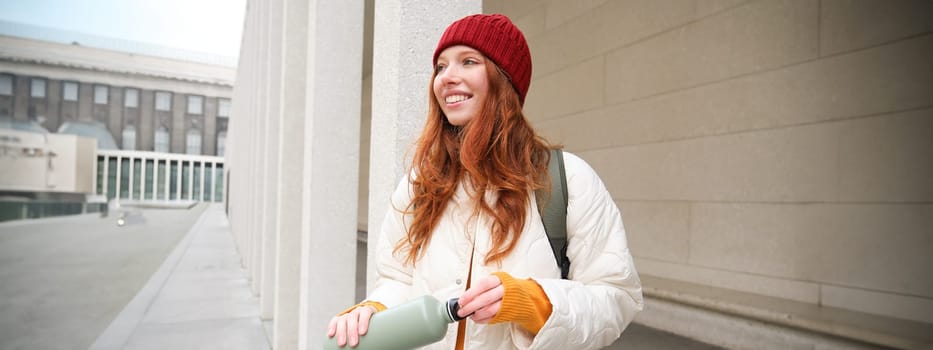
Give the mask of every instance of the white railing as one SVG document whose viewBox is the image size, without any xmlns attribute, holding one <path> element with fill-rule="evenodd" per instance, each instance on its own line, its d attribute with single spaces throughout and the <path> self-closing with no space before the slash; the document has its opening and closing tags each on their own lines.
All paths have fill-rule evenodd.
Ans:
<svg viewBox="0 0 933 350">
<path fill-rule="evenodd" d="M 142 151 L 98 150 L 94 170 L 94 193 L 103 196 L 108 200 L 144 202 L 202 201 L 209 202 L 222 202 L 224 197 L 225 174 L 223 170 L 224 166 L 224 159 L 220 157 Z"/>
</svg>

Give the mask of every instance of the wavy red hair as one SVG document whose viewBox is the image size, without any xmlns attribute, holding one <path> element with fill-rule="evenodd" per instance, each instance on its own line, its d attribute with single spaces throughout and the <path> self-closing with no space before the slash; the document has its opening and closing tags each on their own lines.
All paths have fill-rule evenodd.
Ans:
<svg viewBox="0 0 933 350">
<path fill-rule="evenodd" d="M 470 194 L 475 202 L 474 214 L 483 213 L 492 218 L 491 237 L 492 247 L 485 257 L 485 263 L 499 262 L 513 250 L 526 221 L 526 211 L 530 203 L 530 192 L 539 189 L 549 189 L 550 180 L 547 171 L 551 145 L 535 133 L 523 114 L 519 97 L 503 71 L 490 60 L 485 59 L 489 85 L 489 92 L 481 113 L 461 128 L 450 124 L 440 108 L 433 89 L 429 87 L 429 110 L 426 124 L 416 144 L 410 174 L 418 174 L 410 179 L 413 187 L 413 198 L 404 212 L 413 216 L 412 221 L 406 236 L 395 247 L 396 252 L 404 250 L 406 254 L 406 263 L 413 264 L 424 255 L 424 251 L 447 205 L 461 182 L 467 180 L 475 191 Z M 489 203 L 484 198 L 485 193 L 493 193 L 494 203 Z"/>
</svg>

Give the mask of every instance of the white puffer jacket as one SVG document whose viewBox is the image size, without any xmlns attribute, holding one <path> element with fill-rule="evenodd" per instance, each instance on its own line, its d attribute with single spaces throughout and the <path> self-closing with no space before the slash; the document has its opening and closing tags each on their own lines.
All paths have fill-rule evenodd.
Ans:
<svg viewBox="0 0 933 350">
<path fill-rule="evenodd" d="M 612 343 L 643 307 L 641 284 L 628 248 L 620 212 L 598 176 L 586 162 L 571 153 L 564 152 L 568 192 L 568 257 L 571 262 L 569 280 L 562 280 L 533 198 L 527 212 L 526 224 L 514 251 L 499 264 L 484 265 L 484 258 L 490 247 L 489 233 L 491 219 L 484 215 L 471 218 L 474 206 L 463 186 L 458 189 L 434 232 L 425 254 L 414 267 L 403 265 L 403 255 L 393 253 L 394 245 L 406 235 L 406 224 L 412 220 L 391 207 L 382 226 L 378 244 L 377 264 L 378 280 L 368 299 L 391 307 L 421 295 L 429 294 L 441 300 L 460 296 L 464 291 L 470 266 L 472 243 L 475 237 L 475 257 L 472 264 L 473 281 L 497 271 L 505 271 L 517 279 L 532 278 L 541 285 L 553 306 L 551 315 L 537 335 L 533 336 L 512 323 L 489 325 L 466 322 L 465 350 L 492 349 L 600 349 Z M 392 205 L 399 209 L 406 208 L 411 198 L 411 188 L 407 178 L 402 180 L 392 197 Z M 457 326 L 451 325 L 444 340 L 425 349 L 455 349 Z"/>
</svg>

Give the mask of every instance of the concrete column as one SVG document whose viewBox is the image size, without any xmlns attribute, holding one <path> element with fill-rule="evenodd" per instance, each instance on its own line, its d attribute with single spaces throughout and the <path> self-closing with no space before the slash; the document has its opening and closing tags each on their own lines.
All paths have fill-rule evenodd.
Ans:
<svg viewBox="0 0 933 350">
<path fill-rule="evenodd" d="M 150 90 L 139 89 L 139 119 L 137 122 L 137 149 L 144 151 L 152 151 L 154 148 L 154 127 L 155 123 L 153 119 L 154 107 L 154 92 Z"/>
<path fill-rule="evenodd" d="M 364 0 L 346 1 L 311 1 L 307 12 L 309 26 L 307 38 L 306 107 L 302 197 L 304 214 L 302 222 L 299 337 L 299 349 L 320 349 L 326 336 L 324 332 L 331 317 L 354 302 L 356 253 L 357 209 L 361 80 Z"/>
<path fill-rule="evenodd" d="M 272 319 L 274 312 L 276 274 L 275 269 L 276 260 L 277 216 L 279 211 L 278 200 L 280 194 L 278 184 L 281 152 L 280 143 L 282 108 L 281 98 L 283 77 L 282 73 L 283 41 L 283 15 L 284 0 L 268 0 L 267 5 L 267 22 L 263 40 L 267 45 L 265 52 L 264 79 L 266 83 L 267 98 L 264 111 L 266 124 L 262 138 L 264 153 L 262 154 L 263 186 L 262 200 L 264 205 L 261 250 L 260 311 L 261 319 Z M 286 188 L 282 195 L 289 195 Z"/>
<path fill-rule="evenodd" d="M 77 120 L 90 121 L 94 120 L 93 115 L 93 94 L 94 86 L 92 83 L 78 82 L 78 111 Z"/>
<path fill-rule="evenodd" d="M 187 126 L 185 122 L 186 109 L 187 105 L 187 95 L 180 93 L 174 92 L 172 93 L 171 112 L 170 143 L 170 152 L 182 154 L 186 153 L 186 138 Z"/>
<path fill-rule="evenodd" d="M 253 191 L 252 196 L 253 209 L 250 211 L 253 218 L 250 235 L 250 256 L 251 288 L 253 293 L 258 296 L 260 292 L 260 284 L 262 280 L 262 246 L 263 230 L 265 226 L 265 207 L 266 203 L 263 198 L 267 179 L 264 178 L 265 168 L 264 159 L 266 151 L 265 137 L 267 122 L 269 117 L 266 110 L 268 103 L 268 79 L 266 72 L 268 61 L 268 48 L 267 33 L 269 24 L 268 7 L 268 1 L 257 2 L 258 20 L 256 28 L 257 34 L 257 62 L 255 70 L 256 102 L 254 109 L 254 127 L 251 131 L 253 148 L 251 152 L 252 159 L 250 165 L 254 181 L 251 187 Z"/>
<path fill-rule="evenodd" d="M 370 289 L 375 281 L 375 251 L 382 222 L 389 205 L 389 199 L 400 179 L 407 174 L 408 159 L 404 159 L 407 151 L 423 126 L 427 110 L 427 95 L 432 69 L 432 53 L 444 29 L 455 20 L 468 15 L 482 12 L 482 1 L 449 2 L 442 6 L 431 0 L 387 0 L 375 2 L 375 12 L 373 57 L 378 58 L 373 60 L 373 88 L 370 160 L 368 234 L 367 284 Z"/>
<path fill-rule="evenodd" d="M 123 137 L 122 132 L 125 118 L 123 104 L 124 99 L 123 88 L 121 87 L 110 86 L 108 95 L 108 128 L 116 143 L 118 148 L 122 150 L 123 142 Z"/>
<path fill-rule="evenodd" d="M 147 181 L 146 172 L 147 159 L 144 157 L 139 159 L 141 165 L 140 178 L 139 182 L 140 186 L 139 193 L 139 200 L 145 200 L 146 198 Z"/>
<path fill-rule="evenodd" d="M 285 0 L 283 5 L 284 21 L 282 67 L 282 75 L 289 78 L 281 80 L 282 111 L 281 116 L 278 186 L 278 214 L 276 218 L 276 262 L 275 267 L 276 281 L 272 345 L 274 349 L 297 349 L 299 337 L 299 301 L 301 270 L 301 238 L 303 218 L 306 212 L 303 207 L 304 133 L 305 128 L 308 57 L 309 7 L 306 0 Z"/>
<path fill-rule="evenodd" d="M 250 148 L 248 132 L 251 127 L 251 107 L 254 98 L 252 82 L 252 69 L 255 62 L 252 58 L 255 42 L 254 36 L 256 12 L 256 2 L 249 1 L 245 12 L 243 37 L 240 50 L 236 82 L 233 92 L 233 101 L 237 102 L 232 106 L 231 117 L 235 121 L 230 124 L 228 135 L 228 151 L 225 156 L 225 166 L 231 173 L 230 195 L 227 199 L 228 215 L 232 230 L 241 260 L 241 264 L 246 268 L 249 249 L 247 245 L 249 213 L 249 202 L 248 193 L 250 188 L 249 175 L 248 152 Z"/>
<path fill-rule="evenodd" d="M 13 108 L 12 115 L 14 120 L 27 120 L 27 110 L 30 98 L 30 82 L 31 80 L 29 76 L 19 75 L 14 76 L 13 97 Z"/>
<path fill-rule="evenodd" d="M 0 73 L 0 77 L 7 77 L 12 80 L 13 90 L 9 96 L 4 95 L 0 95 L 0 115 L 5 116 L 12 118 L 14 114 L 14 110 L 16 87 L 16 76 L 8 73 Z"/>
<path fill-rule="evenodd" d="M 240 184 L 239 189 L 241 193 L 240 207 L 241 229 L 240 239 L 241 253 L 244 267 L 248 268 L 252 267 L 252 233 L 254 232 L 255 210 L 254 184 L 256 168 L 253 163 L 255 147 L 253 134 L 258 118 L 255 106 L 258 104 L 259 95 L 256 90 L 258 84 L 256 71 L 260 62 L 257 57 L 259 41 L 257 29 L 260 17 L 259 4 L 255 2 L 248 2 L 248 9 L 249 16 L 247 26 L 248 30 L 243 31 L 249 36 L 244 40 L 245 44 L 241 52 L 244 62 L 243 84 L 236 85 L 243 88 L 241 92 L 244 103 L 238 120 L 240 126 L 237 144 L 240 172 Z"/>
<path fill-rule="evenodd" d="M 103 180 L 101 184 L 102 187 L 101 192 L 102 195 L 109 200 L 108 196 L 108 192 L 109 172 L 110 168 L 109 163 L 109 156 L 103 156 L 103 162 L 102 166 L 104 167 L 102 174 L 102 178 Z"/>
<path fill-rule="evenodd" d="M 203 128 L 202 155 L 216 155 L 216 143 L 217 137 L 216 126 L 218 106 L 218 98 L 204 96 L 203 115 L 204 119 Z"/>
<path fill-rule="evenodd" d="M 198 162 L 197 165 L 199 169 L 199 175 L 197 181 L 199 185 L 197 194 L 199 201 L 204 201 L 205 196 L 204 195 L 206 191 L 204 187 L 205 181 L 205 168 L 208 163 L 204 162 Z"/>
<path fill-rule="evenodd" d="M 43 124 L 44 127 L 51 132 L 56 132 L 62 123 L 61 117 L 62 83 L 60 80 L 53 80 L 49 79 L 47 86 L 47 107 L 45 115 L 46 120 Z"/>
<path fill-rule="evenodd" d="M 253 37 L 252 52 L 249 53 L 251 61 L 249 84 L 252 89 L 248 115 L 245 115 L 247 128 L 245 132 L 247 141 L 242 151 L 245 156 L 244 163 L 244 172 L 246 187 L 245 191 L 246 209 L 243 215 L 246 219 L 246 229 L 244 237 L 244 244 L 246 249 L 244 257 L 244 265 L 249 269 L 254 268 L 254 241 L 253 237 L 256 230 L 255 223 L 257 219 L 256 190 L 257 168 L 255 164 L 256 142 L 255 134 L 260 118 L 257 107 L 261 102 L 261 93 L 258 89 L 260 85 L 259 76 L 257 72 L 261 64 L 259 53 L 260 42 L 258 33 L 261 16 L 261 3 L 255 2 L 255 15 L 253 21 Z M 252 281 L 256 277 L 250 273 L 252 291 Z"/>
<path fill-rule="evenodd" d="M 242 185 L 241 190 L 243 195 L 240 215 L 243 219 L 242 244 L 243 248 L 242 253 L 243 264 L 248 270 L 252 265 L 252 247 L 251 242 L 255 212 L 254 188 L 255 184 L 255 168 L 253 163 L 255 146 L 253 136 L 256 126 L 257 117 L 255 107 L 258 102 L 257 84 L 255 71 L 258 67 L 259 61 L 256 57 L 259 45 L 257 38 L 257 27 L 259 19 L 259 3 L 251 0 L 248 4 L 248 11 L 252 13 L 251 19 L 248 24 L 250 40 L 243 53 L 248 63 L 243 86 L 249 90 L 243 92 L 246 98 L 247 103 L 239 121 L 241 126 L 240 133 L 243 140 L 239 142 L 241 162 L 240 167 Z"/>
</svg>

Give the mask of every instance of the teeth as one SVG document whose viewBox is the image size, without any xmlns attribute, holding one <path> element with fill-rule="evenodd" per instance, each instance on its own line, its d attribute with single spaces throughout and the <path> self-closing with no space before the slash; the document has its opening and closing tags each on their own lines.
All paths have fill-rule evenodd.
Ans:
<svg viewBox="0 0 933 350">
<path fill-rule="evenodd" d="M 446 97 L 445 102 L 449 104 L 454 103 L 460 102 L 469 99 L 469 97 L 465 95 L 454 95 Z"/>
</svg>

